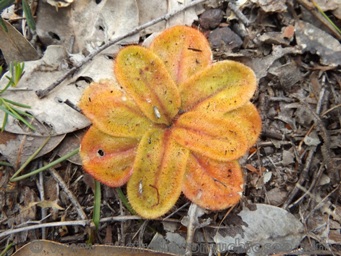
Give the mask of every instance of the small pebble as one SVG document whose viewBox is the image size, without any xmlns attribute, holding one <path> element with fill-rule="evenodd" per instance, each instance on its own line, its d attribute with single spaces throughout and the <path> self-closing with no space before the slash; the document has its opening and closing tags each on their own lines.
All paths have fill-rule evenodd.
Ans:
<svg viewBox="0 0 341 256">
<path fill-rule="evenodd" d="M 217 27 L 221 22 L 224 16 L 224 12 L 222 10 L 218 9 L 207 9 L 200 17 L 199 22 L 201 27 L 208 30 L 209 29 L 213 29 Z"/>
<path fill-rule="evenodd" d="M 241 47 L 243 43 L 242 39 L 228 27 L 221 27 L 223 28 L 218 28 L 214 30 L 210 33 L 208 38 L 212 48 L 215 49 L 219 50 L 219 49 L 227 51 L 231 51 Z"/>
</svg>

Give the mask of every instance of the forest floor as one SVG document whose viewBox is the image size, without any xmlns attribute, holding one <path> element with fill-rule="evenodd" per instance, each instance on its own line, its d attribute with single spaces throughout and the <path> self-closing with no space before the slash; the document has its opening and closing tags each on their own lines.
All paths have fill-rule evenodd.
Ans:
<svg viewBox="0 0 341 256">
<path fill-rule="evenodd" d="M 240 161 L 244 171 L 245 182 L 242 200 L 234 208 L 218 212 L 207 211 L 198 217 L 200 224 L 192 239 L 192 255 L 341 255 L 341 203 L 340 199 L 341 143 L 341 33 L 334 26 L 341 28 L 341 1 L 270 1 L 252 0 L 243 2 L 236 13 L 233 1 L 224 2 L 200 12 L 190 25 L 201 30 L 211 43 L 214 61 L 229 59 L 239 61 L 249 66 L 255 71 L 258 82 L 258 89 L 252 100 L 262 116 L 263 129 L 259 140 Z M 116 190 L 103 185 L 99 228 L 97 233 L 91 223 L 94 205 L 94 180 L 83 171 L 79 159 L 75 155 L 71 161 L 65 160 L 40 174 L 15 182 L 8 181 L 28 157 L 22 157 L 23 151 L 35 145 L 28 155 L 32 154 L 44 141 L 45 137 L 39 139 L 31 134 L 22 134 L 10 127 L 0 134 L 0 162 L 10 162 L 11 166 L 0 165 L 0 250 L 7 255 L 19 255 L 21 247 L 28 243 L 29 250 L 20 253 L 27 255 L 47 255 L 52 246 L 42 241 L 36 244 L 29 243 L 35 240 L 45 239 L 69 245 L 68 249 L 54 249 L 69 255 L 89 247 L 89 243 L 127 247 L 127 251 L 116 251 L 117 255 L 138 255 L 137 247 L 182 255 L 186 253 L 186 240 L 188 233 L 185 220 L 189 215 L 190 202 L 182 195 L 168 216 L 152 220 L 145 220 L 130 214 L 121 201 L 126 189 Z M 73 130 L 61 128 L 50 147 L 29 163 L 24 170 L 25 174 L 41 167 L 78 147 L 80 139 L 87 125 L 83 123 Z M 39 8 L 40 1 L 36 13 L 38 34 L 30 38 L 39 55 L 43 54 L 48 45 L 65 42 L 58 32 L 50 33 L 51 39 L 41 38 L 47 25 L 38 20 L 45 14 Z M 63 18 L 69 5 L 55 12 L 55 19 Z M 7 67 L 5 51 L 3 47 L 0 65 Z M 138 42 L 143 42 L 149 32 L 139 34 Z M 18 20 L 9 20 L 13 26 L 20 27 Z M 98 248 L 88 252 L 95 254 L 102 253 Z M 84 75 L 77 82 L 84 82 L 89 75 Z M 329 22 L 322 13 L 329 17 Z"/>
</svg>

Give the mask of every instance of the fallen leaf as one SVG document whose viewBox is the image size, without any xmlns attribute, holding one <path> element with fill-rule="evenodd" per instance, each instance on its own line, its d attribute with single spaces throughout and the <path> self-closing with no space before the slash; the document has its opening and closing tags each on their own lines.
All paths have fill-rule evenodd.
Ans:
<svg viewBox="0 0 341 256">
<path fill-rule="evenodd" d="M 222 252 L 229 250 L 232 250 L 239 253 L 246 253 L 251 256 L 272 254 L 278 252 L 282 253 L 289 252 L 297 247 L 304 236 L 304 228 L 302 223 L 292 214 L 281 208 L 269 205 L 261 204 L 256 204 L 254 211 L 246 207 L 237 215 L 242 219 L 241 231 L 233 236 L 219 232 L 214 236 L 214 240 Z"/>
<path fill-rule="evenodd" d="M 0 138 L 0 151 L 3 156 L 14 166 L 20 165 L 22 164 L 37 151 L 39 147 L 41 147 L 48 137 L 41 137 L 26 135 L 22 135 L 14 134 L 6 132 L 2 132 Z M 54 136 L 50 138 L 45 146 L 40 151 L 35 158 L 42 156 L 48 153 L 58 146 L 61 142 L 64 139 L 65 135 L 57 135 L 59 136 Z"/>
<path fill-rule="evenodd" d="M 4 29 L 0 28 L 0 48 L 3 55 L 7 63 L 8 64 L 12 62 L 20 62 L 39 59 L 38 53 L 25 37 L 10 24 L 10 23 L 5 20 L 3 20 L 9 32 L 4 31 Z"/>
<path fill-rule="evenodd" d="M 309 23 L 301 21 L 299 21 L 295 24 L 296 36 L 297 44 L 301 47 L 303 52 L 310 52 L 316 54 L 320 56 L 320 62 L 324 65 L 336 67 L 336 66 L 341 65 L 341 45 L 339 41 L 324 31 L 320 29 Z"/>
<path fill-rule="evenodd" d="M 257 4 L 261 7 L 263 11 L 268 12 L 286 12 L 287 10 L 286 1 L 284 0 L 279 0 L 275 1 L 271 0 L 251 0 L 252 2 Z"/>
<path fill-rule="evenodd" d="M 139 13 L 139 23 L 140 25 L 152 20 L 156 19 L 179 8 L 180 8 L 184 5 L 178 0 L 166 0 L 168 1 L 151 0 L 147 1 L 143 0 L 137 0 L 137 2 Z M 142 35 L 149 34 L 161 31 L 167 28 L 176 25 L 191 25 L 193 21 L 197 19 L 197 13 L 200 6 L 189 8 L 184 12 L 178 14 L 166 21 L 162 21 L 156 24 L 145 29 L 141 34 Z"/>
<path fill-rule="evenodd" d="M 7 99 L 31 106 L 27 111 L 31 113 L 35 118 L 33 125 L 36 129 L 36 132 L 28 130 L 24 127 L 15 119 L 10 116 L 5 129 L 13 133 L 26 134 L 37 136 L 59 135 L 74 131 L 89 125 L 89 120 L 63 102 L 67 99 L 75 104 L 79 100 L 84 88 L 80 87 L 75 83 L 65 82 L 47 97 L 39 100 L 35 93 L 36 90 L 45 88 L 59 78 L 64 73 L 67 66 L 67 55 L 65 49 L 61 46 L 52 46 L 47 48 L 43 58 L 35 61 L 25 62 L 25 73 L 14 90 L 7 90 L 1 95 Z M 4 75 L 0 81 L 0 88 L 4 88 L 7 83 L 7 79 Z M 4 119 L 4 113 L 0 110 L 0 120 Z M 103 73 L 103 78 L 106 76 Z"/>
<path fill-rule="evenodd" d="M 132 0 L 123 1 L 117 0 L 104 0 L 99 2 L 88 0 L 77 0 L 72 4 L 72 8 L 60 8 L 57 12 L 56 8 L 46 3 L 42 2 L 38 9 L 36 27 L 37 34 L 42 42 L 46 45 L 56 44 L 63 45 L 73 53 L 81 53 L 85 55 L 97 48 L 104 43 L 114 38 L 122 35 L 138 26 L 138 11 L 136 1 Z M 138 41 L 138 35 L 124 40 L 125 43 L 132 43 Z"/>
<path fill-rule="evenodd" d="M 66 245 L 52 241 L 44 240 L 37 240 L 29 243 L 25 245 L 15 252 L 12 256 L 45 256 L 53 254 L 60 256 L 62 255 L 69 256 L 87 255 L 92 256 L 98 255 L 107 256 L 146 256 L 155 256 L 159 255 L 170 256 L 176 256 L 173 254 L 167 253 L 163 253 L 145 249 L 134 247 L 124 247 L 105 245 L 94 245 L 80 244 Z"/>
</svg>

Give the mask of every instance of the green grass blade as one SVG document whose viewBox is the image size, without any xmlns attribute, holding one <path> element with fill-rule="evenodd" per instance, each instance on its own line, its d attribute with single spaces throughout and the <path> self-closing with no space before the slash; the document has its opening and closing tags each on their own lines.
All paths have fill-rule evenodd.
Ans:
<svg viewBox="0 0 341 256">
<path fill-rule="evenodd" d="M 2 100 L 15 106 L 21 107 L 24 108 L 31 108 L 31 106 L 17 102 L 4 98 L 2 98 Z"/>
<path fill-rule="evenodd" d="M 93 219 L 94 225 L 95 223 L 96 230 L 100 229 L 99 228 L 100 218 L 100 214 L 101 196 L 101 185 L 99 181 L 95 180 L 95 187 L 94 202 Z"/>
<path fill-rule="evenodd" d="M 13 243 L 9 243 L 3 250 L 0 254 L 0 256 L 4 256 L 8 254 L 6 253 L 13 247 Z"/>
<path fill-rule="evenodd" d="M 26 20 L 29 27 L 33 30 L 35 30 L 36 29 L 35 24 L 35 22 L 33 16 L 31 12 L 30 6 L 29 6 L 27 1 L 26 0 L 22 0 L 22 4 L 23 10 L 25 14 Z"/>
<path fill-rule="evenodd" d="M 22 122 L 28 127 L 32 130 L 35 131 L 36 129 L 29 123 L 20 115 L 13 109 L 10 105 L 6 104 L 3 106 L 0 105 L 0 110 L 2 110 L 6 113 L 7 113 L 12 116 L 16 119 Z M 24 115 L 26 116 L 30 114 L 25 113 Z M 21 110 L 20 112 L 22 112 Z"/>
<path fill-rule="evenodd" d="M 3 132 L 7 124 L 8 120 L 8 113 L 5 112 L 5 113 L 2 125 L 1 130 L 1 132 Z"/>
<path fill-rule="evenodd" d="M 15 1 L 13 0 L 0 0 L 0 13 L 5 9 L 13 4 L 14 4 Z"/>
<path fill-rule="evenodd" d="M 31 176 L 35 175 L 52 167 L 58 164 L 75 155 L 78 154 L 79 150 L 79 148 L 76 149 L 50 163 L 38 169 L 31 172 L 18 177 L 11 178 L 10 181 L 13 182 L 19 181 L 27 178 Z"/>
<path fill-rule="evenodd" d="M 25 162 L 15 173 L 11 178 L 12 179 L 19 175 L 22 170 L 35 158 L 44 147 L 50 139 L 50 137 L 47 137 L 46 139 L 40 147 L 28 158 Z"/>
<path fill-rule="evenodd" d="M 119 187 L 115 189 L 117 191 L 119 199 L 120 199 L 122 203 L 126 208 L 132 215 L 136 215 L 136 213 L 132 207 L 131 206 L 127 198 L 124 194 L 121 188 Z"/>
<path fill-rule="evenodd" d="M 4 166 L 13 167 L 13 165 L 7 162 L 1 161 L 0 162 L 0 166 Z"/>
<path fill-rule="evenodd" d="M 7 33 L 8 33 L 8 29 L 3 19 L 0 17 L 0 25 L 3 30 Z"/>
</svg>

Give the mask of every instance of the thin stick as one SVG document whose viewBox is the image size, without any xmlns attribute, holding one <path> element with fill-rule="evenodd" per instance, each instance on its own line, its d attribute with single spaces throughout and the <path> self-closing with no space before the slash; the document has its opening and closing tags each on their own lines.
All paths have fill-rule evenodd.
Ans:
<svg viewBox="0 0 341 256">
<path fill-rule="evenodd" d="M 105 44 L 99 48 L 95 51 L 91 53 L 86 57 L 76 66 L 72 68 L 48 87 L 42 90 L 36 90 L 36 94 L 40 99 L 45 97 L 55 88 L 68 77 L 76 72 L 78 69 L 91 60 L 98 54 L 109 47 L 128 37 L 140 32 L 146 28 L 151 26 L 164 20 L 166 21 L 180 12 L 184 11 L 189 8 L 204 2 L 207 0 L 195 0 L 189 4 L 184 6 L 165 15 L 143 24 L 137 27 L 131 31 Z"/>
<path fill-rule="evenodd" d="M 93 221 L 91 220 L 78 220 L 76 221 L 65 221 L 46 223 L 42 223 L 35 225 L 18 228 L 4 231 L 5 232 L 0 233 L 0 238 L 17 233 L 35 229 L 45 228 L 48 227 L 69 226 L 85 226 L 89 225 Z M 101 222 L 116 221 L 122 221 L 133 220 L 142 219 L 138 216 L 116 216 L 118 217 L 113 217 L 101 219 Z"/>
<path fill-rule="evenodd" d="M 233 12 L 240 20 L 246 27 L 249 27 L 251 23 L 250 23 L 249 19 L 245 16 L 233 2 L 229 2 L 228 5 L 228 6 Z"/>
<path fill-rule="evenodd" d="M 72 192 L 72 190 L 71 192 L 62 178 L 54 168 L 50 168 L 50 172 L 53 177 L 64 192 L 68 195 L 69 199 L 75 208 L 80 218 L 83 220 L 87 219 L 87 217 L 85 213 L 82 208 L 77 199 Z"/>
<path fill-rule="evenodd" d="M 197 213 L 198 207 L 196 204 L 192 203 L 188 211 L 189 222 L 187 226 L 186 248 L 185 256 L 191 256 L 192 254 L 192 247 L 194 236 L 195 231 L 198 227 L 198 218 Z"/>
</svg>

